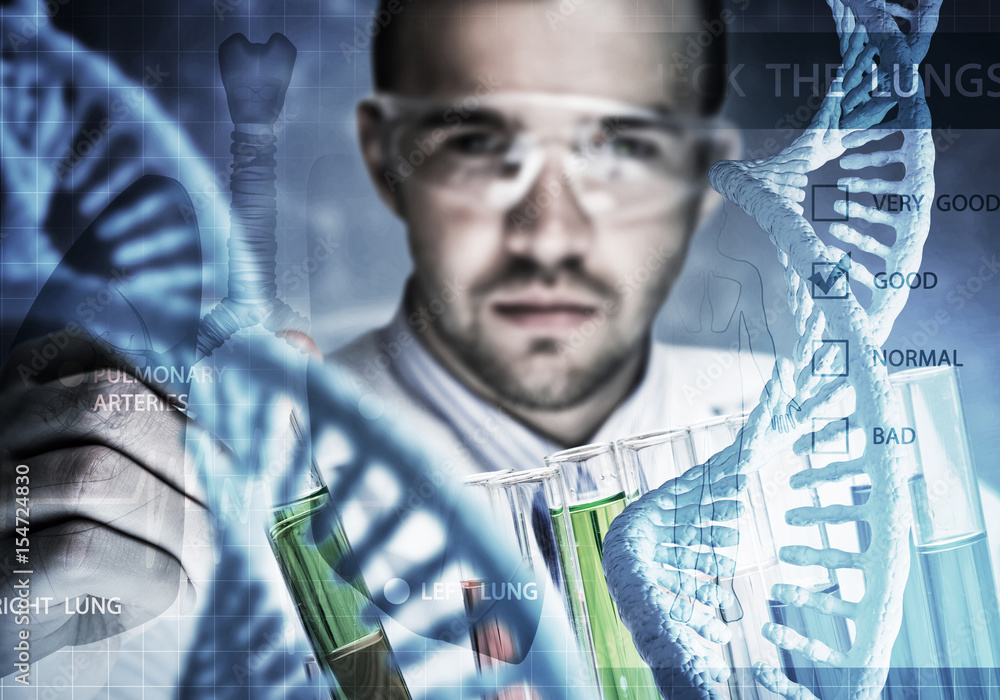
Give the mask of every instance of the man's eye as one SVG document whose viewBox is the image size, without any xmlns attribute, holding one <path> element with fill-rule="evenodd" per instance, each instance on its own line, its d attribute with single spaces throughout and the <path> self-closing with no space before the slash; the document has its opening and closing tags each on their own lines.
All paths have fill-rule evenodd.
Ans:
<svg viewBox="0 0 1000 700">
<path fill-rule="evenodd" d="M 488 132 L 468 132 L 451 137 L 448 141 L 448 148 L 461 155 L 480 156 L 501 154 L 507 150 L 508 140 L 497 134 Z"/>
<path fill-rule="evenodd" d="M 639 137 L 619 136 L 608 141 L 605 147 L 617 157 L 641 160 L 651 160 L 661 156 L 661 151 L 659 145 L 650 140 Z"/>
</svg>

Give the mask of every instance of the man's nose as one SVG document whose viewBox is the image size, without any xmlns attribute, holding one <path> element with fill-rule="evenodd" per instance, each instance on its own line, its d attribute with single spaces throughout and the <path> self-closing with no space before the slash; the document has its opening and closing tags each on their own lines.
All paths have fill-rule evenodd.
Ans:
<svg viewBox="0 0 1000 700">
<path fill-rule="evenodd" d="M 509 213 L 507 225 L 507 247 L 509 252 L 520 257 L 529 257 L 543 267 L 554 267 L 567 259 L 582 257 L 590 247 L 594 233 L 592 223 L 580 204 L 566 176 L 562 158 L 556 153 L 549 152 L 541 170 L 525 195 Z"/>
</svg>

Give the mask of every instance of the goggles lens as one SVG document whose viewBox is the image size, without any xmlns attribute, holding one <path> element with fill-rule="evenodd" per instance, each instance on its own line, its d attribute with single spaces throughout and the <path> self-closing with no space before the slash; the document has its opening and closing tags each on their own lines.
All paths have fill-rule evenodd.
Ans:
<svg viewBox="0 0 1000 700">
<path fill-rule="evenodd" d="M 429 185 L 448 189 L 453 196 L 469 205 L 508 209 L 526 197 L 550 158 L 560 164 L 558 183 L 540 183 L 548 190 L 569 188 L 588 215 L 603 218 L 616 211 L 620 217 L 668 210 L 684 197 L 697 189 L 709 166 L 708 160 L 720 129 L 718 120 L 661 114 L 655 111 L 594 98 L 527 94 L 498 96 L 478 101 L 476 110 L 456 111 L 450 103 L 389 96 L 375 98 L 384 116 L 383 144 L 391 166 L 402 172 L 407 166 L 413 170 L 411 176 Z"/>
</svg>

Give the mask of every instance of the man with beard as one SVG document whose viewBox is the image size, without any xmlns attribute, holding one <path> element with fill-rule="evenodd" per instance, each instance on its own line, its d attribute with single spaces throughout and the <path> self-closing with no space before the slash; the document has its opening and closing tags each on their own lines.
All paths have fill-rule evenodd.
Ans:
<svg viewBox="0 0 1000 700">
<path fill-rule="evenodd" d="M 723 95 L 724 36 L 717 39 L 684 69 L 701 80 L 661 78 L 686 50 L 684 39 L 714 23 L 724 27 L 715 3 L 683 2 L 655 17 L 640 17 L 632 4 L 616 2 L 603 6 L 508 1 L 500 4 L 417 0 L 403 7 L 386 2 L 380 12 L 396 11 L 373 44 L 375 96 L 358 105 L 359 136 L 367 168 L 383 200 L 405 222 L 414 268 L 399 310 L 389 326 L 364 336 L 332 357 L 355 373 L 358 387 L 372 405 L 418 424 L 472 471 L 539 466 L 544 456 L 561 448 L 684 424 L 740 407 L 738 396 L 719 381 L 706 396 L 684 396 L 682 390 L 705 360 L 704 354 L 651 342 L 651 325 L 678 275 L 694 231 L 718 201 L 707 185 L 707 169 L 716 159 L 735 156 L 733 138 L 713 121 Z M 635 30 L 658 22 L 667 33 Z"/>
</svg>

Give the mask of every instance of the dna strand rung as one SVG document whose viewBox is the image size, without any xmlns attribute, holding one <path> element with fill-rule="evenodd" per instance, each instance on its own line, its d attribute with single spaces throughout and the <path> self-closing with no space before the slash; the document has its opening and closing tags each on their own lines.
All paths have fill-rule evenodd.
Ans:
<svg viewBox="0 0 1000 700">
<path fill-rule="evenodd" d="M 683 557 L 673 556 L 674 573 L 663 576 L 661 548 L 686 546 L 663 513 L 678 510 L 685 492 L 712 506 L 697 526 L 734 519 L 732 504 L 735 493 L 730 478 L 762 469 L 773 455 L 790 447 L 801 454 L 860 430 L 866 437 L 862 455 L 792 475 L 790 485 L 807 490 L 851 477 L 865 476 L 872 482 L 869 500 L 860 506 L 828 505 L 788 510 L 786 522 L 802 527 L 867 521 L 873 535 L 864 553 L 829 547 L 785 546 L 778 555 L 786 564 L 864 571 L 866 591 L 858 602 L 788 584 L 775 585 L 770 595 L 779 603 L 854 620 L 854 643 L 844 652 L 781 624 L 766 623 L 760 633 L 771 643 L 818 664 L 851 670 L 835 697 L 856 700 L 878 696 L 884 684 L 891 650 L 901 621 L 902 594 L 908 572 L 909 498 L 905 476 L 894 444 L 873 444 L 872 428 L 897 424 L 898 411 L 885 367 L 875 357 L 907 299 L 908 286 L 877 288 L 873 270 L 908 274 L 919 269 L 923 244 L 930 229 L 934 154 L 929 115 L 919 76 L 905 69 L 924 58 L 937 20 L 939 2 L 923 2 L 911 9 L 880 1 L 831 0 L 844 63 L 810 126 L 781 153 L 761 160 L 715 163 L 709 175 L 713 187 L 755 219 L 777 248 L 798 338 L 790 357 L 779 357 L 759 402 L 732 446 L 633 503 L 612 525 L 605 543 L 605 568 L 611 592 L 642 656 L 654 670 L 660 690 L 669 698 L 721 698 L 714 682 L 728 673 L 710 665 L 694 635 L 725 642 L 729 632 L 709 612 L 695 610 L 690 596 L 694 567 L 680 568 Z M 905 192 L 927 204 L 891 213 L 849 199 L 834 206 L 849 222 L 831 224 L 827 244 L 804 216 L 802 204 L 810 174 L 832 161 L 851 174 L 838 180 L 840 188 L 876 196 Z M 771 691 L 788 698 L 816 698 L 810 690 L 789 680 L 781 670 L 757 663 L 754 678 Z M 813 297 L 814 262 L 832 271 L 825 283 L 843 285 L 843 298 Z M 728 543 L 703 526 L 701 546 L 724 547 Z M 838 361 L 850 368 L 845 377 L 823 377 Z M 854 404 L 847 417 L 830 418 L 832 406 Z M 699 590 L 695 598 L 703 604 L 725 597 Z M 864 288 L 868 303 L 854 293 Z M 844 343 L 818 343 L 833 338 Z"/>
</svg>

